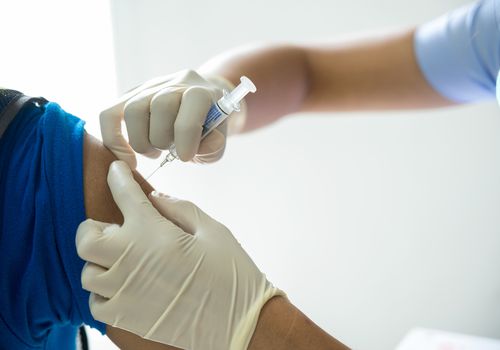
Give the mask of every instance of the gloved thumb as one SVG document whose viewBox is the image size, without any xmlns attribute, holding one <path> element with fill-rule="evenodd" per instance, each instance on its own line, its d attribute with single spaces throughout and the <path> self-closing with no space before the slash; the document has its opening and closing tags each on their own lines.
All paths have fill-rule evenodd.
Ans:
<svg viewBox="0 0 500 350">
<path fill-rule="evenodd" d="M 110 189 L 114 200 L 121 211 L 123 215 L 125 223 L 130 220 L 138 216 L 141 217 L 152 218 L 160 216 L 157 210 L 155 209 L 134 178 L 131 170 L 125 161 L 114 161 L 109 168 L 107 180 Z"/>
<path fill-rule="evenodd" d="M 194 204 L 188 201 L 182 200 L 154 191 L 149 196 L 149 198 L 159 213 L 179 227 L 185 232 L 191 234 L 195 234 L 199 228 L 201 223 L 201 220 L 207 217 L 209 217 Z"/>
<path fill-rule="evenodd" d="M 135 154 L 132 148 L 124 137 L 122 132 L 123 109 L 126 101 L 123 99 L 116 104 L 100 113 L 100 124 L 103 143 L 117 158 L 126 162 L 130 168 L 135 169 L 137 165 L 137 162 Z"/>
</svg>

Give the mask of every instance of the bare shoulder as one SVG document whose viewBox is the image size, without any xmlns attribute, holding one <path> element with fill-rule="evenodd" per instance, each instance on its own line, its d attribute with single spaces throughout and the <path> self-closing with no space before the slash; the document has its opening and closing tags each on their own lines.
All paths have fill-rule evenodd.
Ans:
<svg viewBox="0 0 500 350">
<path fill-rule="evenodd" d="M 120 224 L 124 221 L 121 213 L 115 203 L 107 184 L 107 175 L 109 166 L 116 158 L 98 139 L 86 133 L 84 139 L 84 153 L 83 157 L 84 165 L 84 191 L 86 216 L 95 220 Z M 129 332 L 119 329 L 107 325 L 107 336 L 118 346 L 122 349 L 167 350 L 173 350 L 178 349 L 173 347 L 149 341 Z M 144 193 L 149 193 L 154 189 L 145 181 L 142 186 Z M 139 183 L 143 182 L 141 174 L 135 173 L 135 176 Z"/>
<path fill-rule="evenodd" d="M 83 157 L 84 165 L 84 187 L 85 205 L 87 217 L 95 220 L 120 224 L 123 222 L 123 218 L 113 199 L 106 180 L 109 166 L 116 158 L 102 143 L 101 141 L 86 132 L 84 140 L 84 153 Z M 143 191 L 148 194 L 154 189 L 145 181 L 142 185 Z M 142 176 L 135 171 L 134 174 L 139 183 L 143 182 Z"/>
</svg>

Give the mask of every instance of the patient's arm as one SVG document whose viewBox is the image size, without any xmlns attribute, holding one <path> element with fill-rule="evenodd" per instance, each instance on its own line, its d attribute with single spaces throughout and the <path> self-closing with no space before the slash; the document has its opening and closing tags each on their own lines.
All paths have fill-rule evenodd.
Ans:
<svg viewBox="0 0 500 350">
<path fill-rule="evenodd" d="M 116 158 L 109 150 L 104 147 L 100 141 L 86 133 L 84 148 L 84 188 L 86 215 L 90 218 L 101 221 L 113 223 L 122 224 L 123 218 L 118 208 L 114 202 L 106 181 L 109 166 Z M 124 350 L 131 349 L 156 350 L 173 350 L 178 348 L 161 344 L 143 339 L 133 334 L 120 329 L 114 328 L 108 325 L 107 328 L 107 336 L 119 347 Z M 150 193 L 153 189 L 149 183 L 143 182 L 142 187 L 145 193 Z M 142 178 L 137 172 L 136 177 L 139 183 L 142 183 Z"/>
<path fill-rule="evenodd" d="M 346 350 L 346 347 L 322 330 L 289 302 L 285 297 L 275 297 L 266 303 L 260 314 L 258 323 L 248 348 L 250 350 L 286 349 L 303 350 L 313 349 Z M 115 159 L 114 155 L 103 146 L 101 142 L 86 134 L 84 152 L 84 185 L 86 214 L 90 218 L 101 221 L 121 224 L 123 220 L 121 213 L 115 204 L 107 184 L 107 175 L 109 166 Z M 173 350 L 177 348 L 143 339 L 135 334 L 107 325 L 107 336 L 118 346 L 122 349 L 161 350 Z M 145 193 L 149 193 L 154 189 L 136 172 L 136 179 L 142 184 L 142 188 Z"/>
</svg>

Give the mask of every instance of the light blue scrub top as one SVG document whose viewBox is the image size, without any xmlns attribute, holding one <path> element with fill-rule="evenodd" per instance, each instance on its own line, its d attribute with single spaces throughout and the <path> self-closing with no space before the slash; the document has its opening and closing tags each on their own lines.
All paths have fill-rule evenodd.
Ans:
<svg viewBox="0 0 500 350">
<path fill-rule="evenodd" d="M 421 26 L 416 32 L 414 45 L 418 64 L 430 85 L 443 96 L 452 101 L 462 103 L 493 99 L 496 95 L 500 104 L 500 0 L 483 0 L 451 12 L 435 20 Z"/>
</svg>

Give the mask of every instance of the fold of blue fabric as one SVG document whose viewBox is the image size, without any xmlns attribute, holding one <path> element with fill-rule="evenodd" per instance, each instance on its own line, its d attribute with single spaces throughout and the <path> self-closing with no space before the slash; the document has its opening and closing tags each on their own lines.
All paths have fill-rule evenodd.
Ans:
<svg viewBox="0 0 500 350">
<path fill-rule="evenodd" d="M 57 104 L 50 102 L 43 106 L 32 105 L 25 107 L 11 123 L 0 141 L 0 349 L 75 349 L 77 327 L 84 323 L 105 332 L 105 325 L 94 320 L 91 315 L 88 304 L 89 294 L 81 288 L 80 276 L 84 263 L 76 253 L 75 236 L 78 225 L 86 219 L 83 188 L 83 152 L 84 122 L 61 109 Z"/>
</svg>

